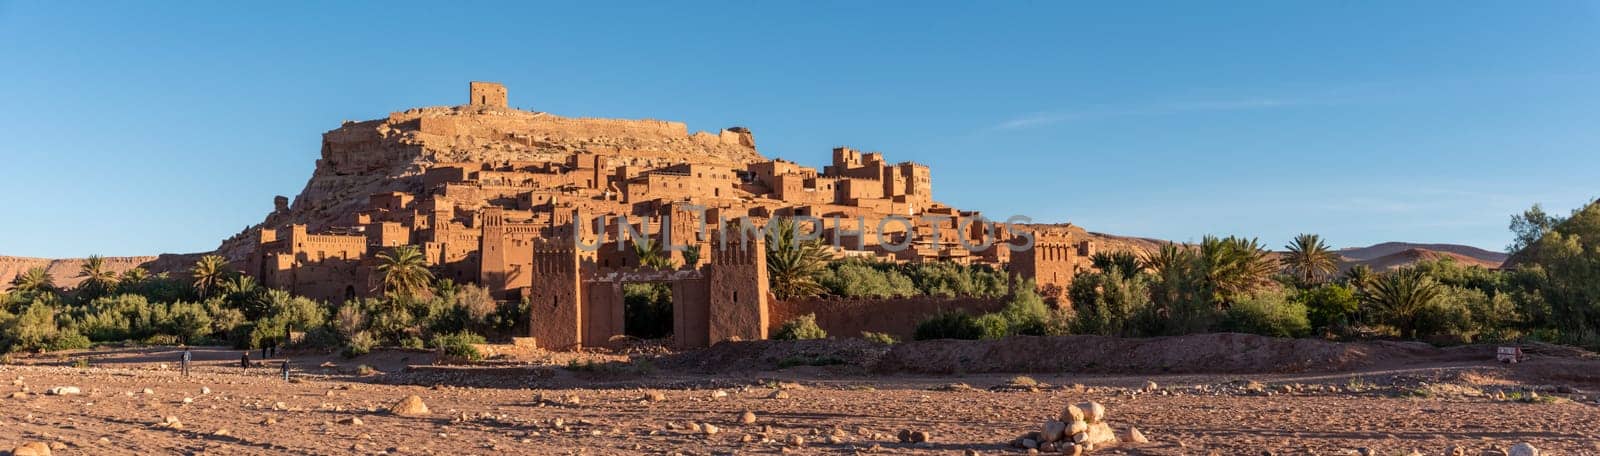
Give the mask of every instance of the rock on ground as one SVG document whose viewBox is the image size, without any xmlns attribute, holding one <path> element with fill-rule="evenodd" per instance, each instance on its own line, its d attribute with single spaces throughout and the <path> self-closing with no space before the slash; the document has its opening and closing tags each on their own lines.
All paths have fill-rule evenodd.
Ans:
<svg viewBox="0 0 1600 456">
<path fill-rule="evenodd" d="M 398 402 L 388 410 L 393 414 L 400 416 L 423 416 L 427 415 L 431 412 L 419 396 L 413 395 L 409 395 Z"/>
<path fill-rule="evenodd" d="M 49 446 L 41 442 L 31 442 L 15 448 L 10 454 L 13 456 L 51 456 L 52 452 Z"/>
</svg>

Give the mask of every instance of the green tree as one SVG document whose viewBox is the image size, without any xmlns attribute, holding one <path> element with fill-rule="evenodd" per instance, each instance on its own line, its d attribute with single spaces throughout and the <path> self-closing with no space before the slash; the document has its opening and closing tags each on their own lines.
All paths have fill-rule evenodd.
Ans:
<svg viewBox="0 0 1600 456">
<path fill-rule="evenodd" d="M 1521 214 L 1513 215 L 1510 224 L 1510 229 L 1513 233 L 1514 238 L 1511 244 L 1506 247 L 1508 252 L 1519 252 L 1531 246 L 1547 233 L 1552 230 L 1563 221 L 1560 217 L 1550 215 L 1545 212 L 1540 204 L 1534 204 L 1531 208 Z"/>
<path fill-rule="evenodd" d="M 1300 234 L 1289 244 L 1284 247 L 1288 250 L 1281 259 L 1282 266 L 1304 284 L 1315 284 L 1338 271 L 1338 255 L 1328 247 L 1318 234 Z"/>
<path fill-rule="evenodd" d="M 1221 238 L 1207 236 L 1202 239 L 1200 250 L 1200 260 L 1207 282 L 1213 295 L 1212 300 L 1219 308 L 1224 308 L 1239 297 L 1253 292 L 1272 283 L 1272 276 L 1277 270 L 1276 264 L 1272 261 L 1267 251 L 1254 239 L 1248 239 L 1232 236 Z"/>
<path fill-rule="evenodd" d="M 1096 269 L 1104 271 L 1114 268 L 1119 271 L 1127 278 L 1143 272 L 1144 265 L 1138 256 L 1126 250 L 1113 252 L 1098 252 L 1090 257 L 1091 266 Z"/>
<path fill-rule="evenodd" d="M 1334 330 L 1340 330 L 1354 323 L 1355 316 L 1360 309 L 1360 300 L 1351 286 L 1333 283 L 1329 283 L 1300 292 L 1295 300 L 1304 303 L 1308 311 L 1309 322 L 1312 327 Z"/>
<path fill-rule="evenodd" d="M 686 267 L 693 268 L 697 268 L 699 265 L 701 257 L 701 251 L 699 245 L 689 245 L 682 252 L 682 257 Z"/>
<path fill-rule="evenodd" d="M 426 260 L 419 249 L 413 245 L 397 246 L 377 255 L 377 271 L 382 275 L 382 291 L 389 293 L 396 293 L 409 296 L 426 289 L 433 277 L 432 273 L 428 270 Z"/>
<path fill-rule="evenodd" d="M 1126 336 L 1137 335 L 1134 317 L 1150 305 L 1150 294 L 1146 278 L 1142 275 L 1129 275 L 1122 272 L 1117 265 L 1111 265 L 1106 271 L 1079 273 L 1071 283 L 1068 293 L 1076 314 L 1072 326 L 1073 333 Z"/>
<path fill-rule="evenodd" d="M 822 244 L 816 240 L 800 240 L 799 226 L 789 219 L 781 219 L 776 221 L 766 234 L 766 259 L 771 291 L 778 299 L 788 299 L 815 296 L 825 290 L 819 282 L 819 276 L 824 272 L 831 257 Z"/>
<path fill-rule="evenodd" d="M 1362 291 L 1374 280 L 1375 274 L 1371 267 L 1365 264 L 1356 264 L 1344 272 L 1344 279 L 1345 283 L 1352 287 L 1358 292 Z"/>
<path fill-rule="evenodd" d="M 1306 305 L 1288 300 L 1283 292 L 1278 290 L 1262 290 L 1243 297 L 1228 308 L 1220 327 L 1227 331 L 1247 333 L 1276 337 L 1302 337 L 1310 332 Z"/>
<path fill-rule="evenodd" d="M 103 257 L 96 255 L 90 255 L 80 267 L 79 278 L 83 279 L 79 288 L 85 295 L 86 300 L 108 293 L 116 283 L 116 273 L 108 269 Z"/>
<path fill-rule="evenodd" d="M 671 259 L 663 250 L 659 244 L 652 240 L 648 239 L 634 239 L 632 244 L 634 252 L 639 259 L 639 264 L 642 266 L 657 269 L 671 269 Z"/>
<path fill-rule="evenodd" d="M 1148 281 L 1149 297 L 1149 306 L 1138 315 L 1135 333 L 1142 335 L 1178 335 L 1206 331 L 1211 327 L 1219 316 L 1219 305 L 1213 301 L 1213 287 L 1208 280 L 1207 271 L 1198 249 L 1168 243 L 1142 260 L 1153 273 Z"/>
<path fill-rule="evenodd" d="M 1386 274 L 1375 279 L 1364 297 L 1366 303 L 1376 311 L 1375 315 L 1400 331 L 1402 336 L 1408 338 L 1416 338 L 1428 308 L 1435 307 L 1444 290 L 1437 282 L 1416 270 L 1407 268 Z"/>
<path fill-rule="evenodd" d="M 14 291 L 25 297 L 29 297 L 49 293 L 54 293 L 57 289 L 52 275 L 43 267 L 31 267 L 22 274 L 13 279 L 13 283 Z"/>
<path fill-rule="evenodd" d="M 191 270 L 191 275 L 193 279 L 193 286 L 198 294 L 202 299 L 209 296 L 227 279 L 229 272 L 226 258 L 216 255 L 205 255 L 194 264 Z"/>
</svg>

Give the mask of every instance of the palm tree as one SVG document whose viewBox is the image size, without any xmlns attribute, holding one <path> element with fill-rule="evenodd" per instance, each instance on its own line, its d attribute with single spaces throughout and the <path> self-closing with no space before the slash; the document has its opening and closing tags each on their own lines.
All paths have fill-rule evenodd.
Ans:
<svg viewBox="0 0 1600 456">
<path fill-rule="evenodd" d="M 79 277 L 84 279 L 79 288 L 93 295 L 98 295 L 110 289 L 115 283 L 116 273 L 107 269 L 104 258 L 98 255 L 90 255 L 80 267 Z"/>
<path fill-rule="evenodd" d="M 228 276 L 227 261 L 224 257 L 216 255 L 205 255 L 196 262 L 191 271 L 193 279 L 193 285 L 200 298 L 205 298 L 219 287 Z"/>
<path fill-rule="evenodd" d="M 16 292 L 32 295 L 49 292 L 54 292 L 56 289 L 52 275 L 43 267 L 34 267 L 27 270 L 22 274 L 13 279 L 12 283 Z"/>
<path fill-rule="evenodd" d="M 1300 234 L 1294 238 L 1293 242 L 1285 246 L 1287 252 L 1281 259 L 1282 265 L 1298 279 L 1307 284 L 1317 283 L 1337 271 L 1338 263 L 1338 255 L 1329 249 L 1319 235 L 1313 234 Z"/>
<path fill-rule="evenodd" d="M 1199 260 L 1205 274 L 1206 281 L 1212 288 L 1213 302 L 1220 307 L 1225 307 L 1237 297 L 1254 291 L 1272 283 L 1272 274 L 1277 271 L 1277 266 L 1256 239 L 1248 239 L 1232 236 L 1221 238 L 1207 236 L 1202 239 Z"/>
<path fill-rule="evenodd" d="M 1363 300 L 1372 307 L 1387 321 L 1401 331 L 1404 337 L 1413 338 L 1417 337 L 1418 324 L 1426 310 L 1430 307 L 1442 296 L 1443 288 L 1431 278 L 1416 270 L 1407 268 L 1378 277 L 1372 281 L 1370 289 L 1363 296 Z"/>
<path fill-rule="evenodd" d="M 1133 277 L 1144 271 L 1144 266 L 1139 258 L 1131 252 L 1125 250 L 1113 252 L 1097 252 L 1089 258 L 1093 268 L 1103 271 L 1117 270 L 1125 278 Z"/>
<path fill-rule="evenodd" d="M 150 278 L 148 271 L 140 267 L 136 267 L 125 271 L 120 275 L 118 287 L 129 288 L 142 284 Z"/>
<path fill-rule="evenodd" d="M 699 265 L 701 254 L 700 246 L 696 244 L 697 245 L 689 245 L 682 253 L 682 257 L 686 267 L 694 268 Z"/>
<path fill-rule="evenodd" d="M 1344 278 L 1347 283 L 1358 291 L 1364 290 L 1371 284 L 1374 279 L 1374 273 L 1371 267 L 1365 264 L 1358 264 L 1353 266 L 1344 273 Z"/>
<path fill-rule="evenodd" d="M 639 265 L 656 269 L 671 269 L 671 260 L 660 247 L 660 245 L 649 239 L 633 239 L 633 249 L 639 260 Z"/>
<path fill-rule="evenodd" d="M 376 257 L 378 262 L 377 269 L 383 276 L 382 285 L 382 291 L 397 293 L 409 296 L 420 290 L 426 289 L 433 277 L 421 252 L 415 245 L 406 245 L 396 247 L 388 251 L 379 253 Z"/>
<path fill-rule="evenodd" d="M 1172 271 L 1191 264 L 1194 257 L 1192 249 L 1171 242 L 1167 242 L 1154 252 L 1148 253 L 1139 260 L 1141 268 L 1159 273 Z"/>
<path fill-rule="evenodd" d="M 223 297 L 231 306 L 244 312 L 247 317 L 253 319 L 262 317 L 267 313 L 269 302 L 265 300 L 263 289 L 253 277 L 243 274 L 239 274 L 224 280 L 216 287 L 217 295 Z"/>
<path fill-rule="evenodd" d="M 774 295 L 780 299 L 787 299 L 814 296 L 823 292 L 824 288 L 818 281 L 818 277 L 826 268 L 831 255 L 826 251 L 821 243 L 815 240 L 798 241 L 798 226 L 790 219 L 781 219 L 767 233 L 766 259 L 771 290 Z"/>
</svg>

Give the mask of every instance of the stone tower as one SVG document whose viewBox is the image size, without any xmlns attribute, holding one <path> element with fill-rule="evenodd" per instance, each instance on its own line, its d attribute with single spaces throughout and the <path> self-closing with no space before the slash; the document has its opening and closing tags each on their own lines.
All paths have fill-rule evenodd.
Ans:
<svg viewBox="0 0 1600 456">
<path fill-rule="evenodd" d="M 479 106 L 508 107 L 507 91 L 503 85 L 498 83 L 473 81 L 469 85 L 470 105 Z"/>
<path fill-rule="evenodd" d="M 764 240 L 760 235 L 747 239 L 732 240 L 725 246 L 713 247 L 709 265 L 708 343 L 712 344 L 733 340 L 762 340 L 768 338 L 768 322 L 769 318 L 767 295 L 769 291 Z"/>
</svg>

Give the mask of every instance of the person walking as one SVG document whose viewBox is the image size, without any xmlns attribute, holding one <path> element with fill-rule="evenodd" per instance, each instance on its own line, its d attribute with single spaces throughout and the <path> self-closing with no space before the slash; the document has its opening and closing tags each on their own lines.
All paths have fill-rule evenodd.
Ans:
<svg viewBox="0 0 1600 456">
<path fill-rule="evenodd" d="M 243 350 L 241 358 L 240 365 L 242 369 L 248 369 L 251 363 L 248 350 Z"/>
<path fill-rule="evenodd" d="M 183 377 L 189 377 L 189 372 L 190 364 L 192 360 L 192 354 L 189 347 L 185 346 L 181 356 L 181 368 Z"/>
<path fill-rule="evenodd" d="M 281 362 L 281 374 L 284 381 L 287 382 L 290 380 L 290 362 L 286 359 Z"/>
</svg>

